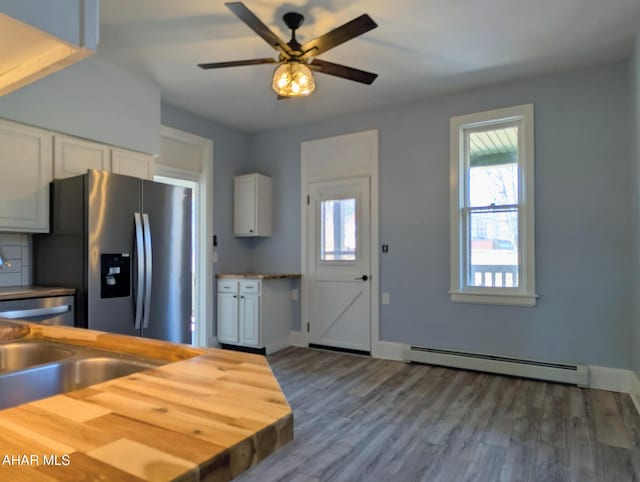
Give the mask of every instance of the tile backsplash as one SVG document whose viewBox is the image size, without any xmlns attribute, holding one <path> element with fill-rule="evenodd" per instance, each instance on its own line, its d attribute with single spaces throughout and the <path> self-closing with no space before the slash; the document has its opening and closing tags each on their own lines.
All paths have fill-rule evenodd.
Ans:
<svg viewBox="0 0 640 482">
<path fill-rule="evenodd" d="M 0 287 L 24 285 L 29 285 L 32 283 L 31 240 L 31 235 L 26 234 L 0 233 L 0 253 L 5 261 L 12 266 L 0 269 Z"/>
</svg>

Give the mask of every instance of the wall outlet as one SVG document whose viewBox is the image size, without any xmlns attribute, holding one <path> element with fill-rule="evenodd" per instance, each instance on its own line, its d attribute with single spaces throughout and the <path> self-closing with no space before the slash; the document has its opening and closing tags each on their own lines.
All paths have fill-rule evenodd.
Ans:
<svg viewBox="0 0 640 482">
<path fill-rule="evenodd" d="M 390 294 L 387 292 L 383 292 L 382 295 L 382 303 L 383 305 L 387 305 L 390 304 Z"/>
<path fill-rule="evenodd" d="M 212 259 L 213 263 L 217 263 L 218 261 L 218 254 L 215 250 L 212 255 Z"/>
<path fill-rule="evenodd" d="M 296 289 L 292 289 L 291 292 L 291 300 L 295 300 L 294 301 L 298 300 L 299 296 L 298 294 L 298 290 Z"/>
</svg>

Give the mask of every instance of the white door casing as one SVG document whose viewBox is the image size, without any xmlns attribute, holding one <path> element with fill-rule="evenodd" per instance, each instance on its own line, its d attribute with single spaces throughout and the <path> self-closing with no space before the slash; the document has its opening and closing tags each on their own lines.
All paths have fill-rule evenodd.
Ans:
<svg viewBox="0 0 640 482">
<path fill-rule="evenodd" d="M 309 331 L 309 342 L 313 344 L 344 348 L 369 352 L 371 348 L 371 284 L 369 280 L 371 268 L 370 237 L 370 215 L 369 176 L 314 183 L 309 185 L 310 201 L 308 205 L 308 261 L 307 273 L 310 292 Z M 335 239 L 336 231 L 338 238 L 346 239 L 347 251 L 341 251 L 340 243 Z M 336 220 L 341 218 L 346 222 L 334 226 Z"/>
<path fill-rule="evenodd" d="M 302 292 L 301 300 L 302 308 L 301 332 L 299 335 L 300 344 L 304 345 L 309 343 L 309 334 L 307 330 L 307 323 L 311 331 L 310 315 L 312 308 L 312 298 L 313 292 L 308 260 L 311 255 L 308 242 L 310 209 L 307 209 L 307 197 L 310 193 L 310 184 L 319 182 L 364 177 L 369 179 L 370 193 L 370 269 L 368 282 L 370 287 L 370 348 L 372 356 L 386 356 L 386 347 L 379 340 L 379 258 L 376 250 L 379 243 L 378 158 L 378 130 L 372 130 L 304 142 L 301 145 L 301 242 Z M 292 333 L 293 338 L 299 336 Z"/>
<path fill-rule="evenodd" d="M 214 291 L 213 282 L 213 249 L 211 241 L 213 237 L 213 177 L 214 173 L 213 142 L 209 139 L 198 136 L 176 129 L 161 125 L 161 156 L 154 161 L 154 170 L 155 174 L 195 181 L 199 183 L 198 202 L 200 207 L 198 216 L 197 253 L 198 286 L 196 288 L 198 300 L 198 307 L 195 337 L 196 344 L 200 346 L 215 346 L 217 342 L 212 332 L 213 306 L 211 295 Z"/>
</svg>

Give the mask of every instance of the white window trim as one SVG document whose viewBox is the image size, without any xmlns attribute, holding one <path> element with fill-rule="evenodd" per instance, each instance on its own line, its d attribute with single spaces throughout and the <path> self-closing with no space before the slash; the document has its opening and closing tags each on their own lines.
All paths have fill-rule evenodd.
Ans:
<svg viewBox="0 0 640 482">
<path fill-rule="evenodd" d="M 534 108 L 532 103 L 518 106 L 453 117 L 450 120 L 450 207 L 451 211 L 450 224 L 451 285 L 449 293 L 453 302 L 530 306 L 535 306 L 537 298 L 535 287 L 535 211 L 534 182 Z M 464 130 L 515 121 L 520 122 L 519 137 L 519 184 L 520 202 L 523 207 L 519 213 L 519 271 L 520 286 L 516 288 L 480 288 L 465 287 L 464 261 L 465 245 L 462 210 L 464 205 L 463 194 L 460 184 L 460 175 L 465 173 L 464 144 Z"/>
</svg>

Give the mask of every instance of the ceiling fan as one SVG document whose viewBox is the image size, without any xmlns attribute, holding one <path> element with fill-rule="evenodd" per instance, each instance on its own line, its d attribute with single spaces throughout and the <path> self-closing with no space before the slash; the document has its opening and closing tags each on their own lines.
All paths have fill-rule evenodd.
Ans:
<svg viewBox="0 0 640 482">
<path fill-rule="evenodd" d="M 283 15 L 283 20 L 292 33 L 290 41 L 286 43 L 272 31 L 252 12 L 241 2 L 229 2 L 224 4 L 240 19 L 279 53 L 277 60 L 271 57 L 246 60 L 197 64 L 201 69 L 210 69 L 263 64 L 280 64 L 274 71 L 272 86 L 279 99 L 309 95 L 315 90 L 315 82 L 312 71 L 318 72 L 370 85 L 377 78 L 377 74 L 322 60 L 315 57 L 378 26 L 368 15 L 364 14 L 329 32 L 304 44 L 298 42 L 295 35 L 305 19 L 301 13 L 290 12 Z"/>
</svg>

